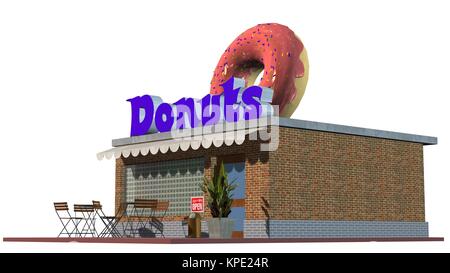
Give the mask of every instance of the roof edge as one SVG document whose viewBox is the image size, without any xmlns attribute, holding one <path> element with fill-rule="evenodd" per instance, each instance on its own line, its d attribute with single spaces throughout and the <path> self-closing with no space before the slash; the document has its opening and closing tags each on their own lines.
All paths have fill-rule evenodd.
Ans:
<svg viewBox="0 0 450 273">
<path fill-rule="evenodd" d="M 388 139 L 412 142 L 421 143 L 425 145 L 436 145 L 438 141 L 437 137 L 428 136 L 412 134 L 381 130 L 358 127 L 343 125 L 310 121 L 304 120 L 285 118 L 279 118 L 279 126 L 283 127 L 296 128 L 302 129 L 336 133 L 352 135 L 371 137 Z"/>
<path fill-rule="evenodd" d="M 371 137 L 395 140 L 419 143 L 426 145 L 436 145 L 438 141 L 437 137 L 428 136 L 404 133 L 366 128 L 335 124 L 311 121 L 297 119 L 285 118 L 280 117 L 278 124 L 280 127 L 284 127 L 302 129 L 318 131 L 360 136 Z M 115 139 L 112 140 L 112 146 L 115 147 L 152 141 L 168 139 L 172 137 L 171 132 L 166 132 L 162 133 L 159 133 Z M 218 127 L 220 131 L 220 127 L 224 125 L 219 123 L 217 127 L 210 126 L 214 128 L 201 127 L 186 129 L 184 130 L 190 135 L 197 135 L 202 133 L 206 129 L 211 129 L 211 132 L 216 132 Z M 243 128 L 252 128 L 261 124 L 270 125 L 270 119 L 262 118 L 257 123 L 240 122 L 236 129 Z"/>
</svg>

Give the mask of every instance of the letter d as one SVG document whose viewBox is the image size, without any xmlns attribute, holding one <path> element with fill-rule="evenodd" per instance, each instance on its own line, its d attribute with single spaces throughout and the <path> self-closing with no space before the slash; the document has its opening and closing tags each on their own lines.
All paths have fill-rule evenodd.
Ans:
<svg viewBox="0 0 450 273">
<path fill-rule="evenodd" d="M 154 107 L 152 98 L 148 95 L 140 96 L 126 100 L 131 103 L 132 111 L 131 132 L 131 136 L 136 136 L 143 135 L 149 132 L 152 124 L 154 113 Z M 141 120 L 141 109 L 144 115 Z"/>
</svg>

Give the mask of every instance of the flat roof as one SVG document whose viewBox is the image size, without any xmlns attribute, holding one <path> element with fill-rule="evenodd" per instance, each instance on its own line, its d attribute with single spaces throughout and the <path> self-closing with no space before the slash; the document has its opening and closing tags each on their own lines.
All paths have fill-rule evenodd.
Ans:
<svg viewBox="0 0 450 273">
<path fill-rule="evenodd" d="M 351 135 L 380 138 L 419 143 L 426 145 L 433 145 L 437 144 L 437 137 L 428 136 L 404 133 L 366 128 L 335 124 L 287 118 L 279 118 L 279 126 L 283 127 L 328 132 Z M 166 132 L 162 133 L 159 133 L 115 139 L 112 140 L 112 146 L 116 147 L 133 144 L 169 139 L 173 138 L 171 132 Z M 186 129 L 186 131 L 190 131 L 190 135 L 194 135 L 201 134 L 203 129 L 200 127 L 198 128 L 190 129 Z M 245 124 L 245 128 L 256 127 L 251 125 Z M 218 132 L 211 126 L 212 128 L 211 133 Z"/>
<path fill-rule="evenodd" d="M 303 129 L 319 131 L 329 132 L 345 134 L 380 138 L 404 141 L 412 142 L 421 143 L 425 145 L 433 145 L 437 144 L 437 137 L 428 136 L 412 134 L 381 130 L 358 127 L 343 125 L 310 121 L 286 118 L 279 118 L 279 125 L 282 127 L 298 128 Z"/>
</svg>

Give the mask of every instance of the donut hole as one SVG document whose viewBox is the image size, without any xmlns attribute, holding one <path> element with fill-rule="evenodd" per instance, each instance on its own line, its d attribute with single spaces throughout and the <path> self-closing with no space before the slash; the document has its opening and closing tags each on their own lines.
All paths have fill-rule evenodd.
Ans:
<svg viewBox="0 0 450 273">
<path fill-rule="evenodd" d="M 264 73 L 264 69 L 261 69 L 258 75 L 252 85 L 259 85 L 263 77 Z"/>
<path fill-rule="evenodd" d="M 264 73 L 264 64 L 257 60 L 247 60 L 237 65 L 238 68 L 235 76 L 244 78 L 246 82 L 246 86 L 259 85 L 260 82 L 263 77 Z"/>
</svg>

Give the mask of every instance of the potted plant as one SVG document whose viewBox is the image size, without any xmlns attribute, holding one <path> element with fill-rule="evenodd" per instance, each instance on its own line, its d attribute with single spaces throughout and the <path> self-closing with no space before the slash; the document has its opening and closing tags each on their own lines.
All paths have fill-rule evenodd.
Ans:
<svg viewBox="0 0 450 273">
<path fill-rule="evenodd" d="M 207 204 L 210 210 L 212 218 L 208 220 L 209 238 L 231 238 L 234 221 L 229 218 L 227 218 L 231 211 L 232 199 L 232 191 L 237 187 L 233 183 L 229 183 L 223 162 L 214 169 L 214 173 L 212 179 L 204 178 L 204 182 L 201 186 L 202 191 L 206 194 Z"/>
</svg>

